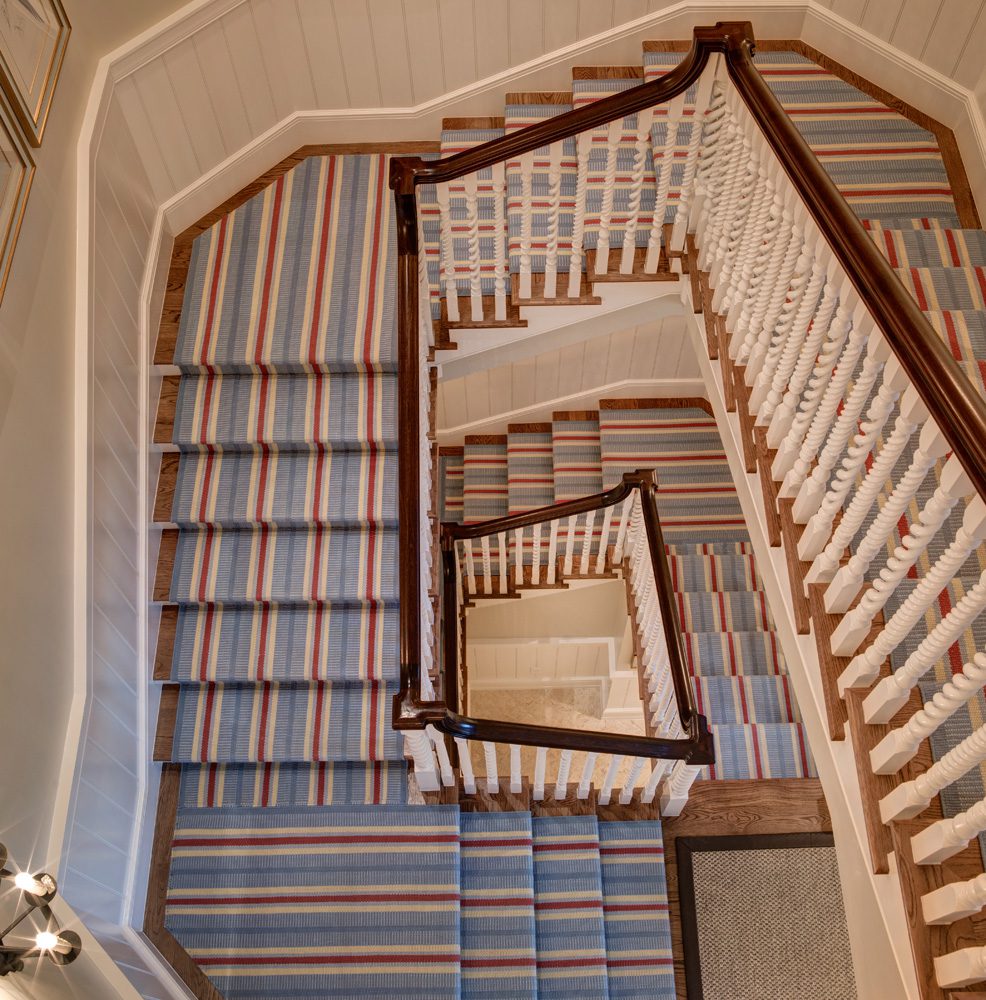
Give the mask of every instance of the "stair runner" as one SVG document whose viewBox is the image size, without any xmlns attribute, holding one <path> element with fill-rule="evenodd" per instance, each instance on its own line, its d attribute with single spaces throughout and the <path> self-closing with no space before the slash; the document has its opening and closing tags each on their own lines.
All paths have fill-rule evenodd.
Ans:
<svg viewBox="0 0 986 1000">
<path fill-rule="evenodd" d="M 460 467 L 465 481 L 461 514 L 466 523 L 485 520 L 494 495 L 499 513 L 517 512 L 594 493 L 617 484 L 625 471 L 654 467 L 660 485 L 657 500 L 684 633 L 686 654 L 700 709 L 707 716 L 716 742 L 716 764 L 707 769 L 706 777 L 724 779 L 814 776 L 814 767 L 723 448 L 713 417 L 701 407 L 670 405 L 670 400 L 600 400 L 598 411 L 558 412 L 549 424 L 510 425 L 504 437 L 466 437 L 462 448 L 441 449 L 446 481 L 455 491 Z M 446 514 L 458 521 L 456 501 L 445 500 Z M 594 552 L 602 536 L 598 529 Z"/>
<path fill-rule="evenodd" d="M 568 1000 L 675 1000 L 661 824 L 657 821 L 601 822 L 594 816 L 533 817 L 528 813 L 461 813 L 455 806 L 201 807 L 183 801 L 173 836 L 170 882 L 165 907 L 165 925 L 228 1000 L 304 997 L 412 997 L 424 1000 L 533 1000 L 556 997 Z"/>
<path fill-rule="evenodd" d="M 175 360 L 182 374 L 173 441 L 179 454 L 172 520 L 180 529 L 171 594 L 175 639 L 170 679 L 179 689 L 171 754 L 182 770 L 165 922 L 227 997 L 488 996 L 495 981 L 498 996 L 673 997 L 659 824 L 598 823 L 590 817 L 460 816 L 456 807 L 408 807 L 400 740 L 389 730 L 389 695 L 396 677 L 394 238 L 384 156 L 312 156 L 204 233 L 194 244 Z M 557 501 L 595 492 L 650 456 L 675 493 L 662 501 L 690 665 L 699 698 L 717 733 L 717 778 L 811 774 L 812 765 L 734 495 L 700 412 L 621 406 L 559 416 L 551 423 L 552 493 Z M 984 380 L 983 233 L 962 228 L 935 137 L 800 55 L 760 49 L 757 63 L 826 167 L 967 371 Z M 443 514 L 450 519 L 479 519 L 539 501 L 544 481 L 511 491 L 509 435 L 484 457 L 487 477 L 464 469 L 466 454 L 442 456 L 448 483 Z M 605 129 L 592 136 L 583 248 L 594 250 L 605 213 L 616 252 L 626 231 L 627 166 L 640 123 L 628 120 L 612 130 L 620 151 L 612 201 L 603 194 Z M 482 137 L 465 128 L 442 139 L 466 147 L 630 85 L 641 75 L 579 72 L 571 95 L 518 95 Z M 518 209 L 519 163 L 505 170 L 507 200 L 502 219 L 483 178 L 483 294 L 490 294 L 493 240 L 506 240 L 515 272 L 525 240 L 537 273 L 549 262 L 541 219 L 529 228 Z M 655 114 L 645 158 L 644 214 L 628 242 L 640 249 L 650 240 L 651 179 L 670 161 L 667 223 L 673 216 L 696 95 L 687 94 L 679 124 Z M 535 156 L 532 190 L 547 193 L 557 165 L 562 201 L 556 265 L 564 275 L 572 251 L 578 158 L 572 141 L 557 164 Z M 442 314 L 437 192 L 419 192 L 434 316 Z M 986 718 L 982 697 L 938 732 L 936 757 Z M 939 664 L 939 680 L 983 646 L 982 626 L 975 625 Z M 551 913 L 558 892 L 573 894 L 562 921 L 579 945 L 560 959 Z M 643 79 L 665 74 L 682 56 L 661 44 L 644 46 Z M 543 429 L 514 453 L 515 469 L 543 472 Z M 974 771 L 943 804 L 951 813 L 983 795 L 982 775 Z M 971 564 L 929 617 L 928 629 L 973 582 Z M 685 435 L 692 454 L 679 447 L 673 424 L 695 422 Z"/>
</svg>

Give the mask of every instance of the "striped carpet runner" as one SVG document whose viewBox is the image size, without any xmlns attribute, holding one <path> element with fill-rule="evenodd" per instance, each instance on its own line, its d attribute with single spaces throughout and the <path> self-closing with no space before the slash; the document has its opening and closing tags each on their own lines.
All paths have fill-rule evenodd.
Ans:
<svg viewBox="0 0 986 1000">
<path fill-rule="evenodd" d="M 165 925 L 228 1000 L 313 998 L 408 997 L 435 1000 L 637 1000 L 675 1000 L 661 824 L 657 821 L 603 822 L 592 816 L 532 817 L 530 813 L 463 813 L 450 806 L 323 807 L 294 800 L 288 788 L 278 789 L 279 800 L 257 809 L 249 781 L 224 774 L 221 801 L 203 805 L 201 779 L 184 779 L 172 847 L 171 877 L 165 906 Z"/>
</svg>

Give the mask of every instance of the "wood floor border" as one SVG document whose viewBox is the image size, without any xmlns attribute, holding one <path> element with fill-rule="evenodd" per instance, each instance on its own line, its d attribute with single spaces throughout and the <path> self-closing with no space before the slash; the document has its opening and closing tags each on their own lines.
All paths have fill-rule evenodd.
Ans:
<svg viewBox="0 0 986 1000">
<path fill-rule="evenodd" d="M 692 786 L 688 802 L 680 816 L 662 819 L 672 947 L 677 999 L 687 1000 L 675 844 L 678 837 L 703 836 L 716 834 L 735 835 L 832 832 L 831 819 L 819 779 L 801 779 L 698 781 Z"/>
<path fill-rule="evenodd" d="M 180 788 L 180 764 L 166 764 L 162 770 L 158 798 L 156 821 L 152 845 L 144 923 L 144 933 L 195 997 L 199 1000 L 224 1000 L 223 996 L 175 938 L 165 927 L 165 909 Z"/>
</svg>

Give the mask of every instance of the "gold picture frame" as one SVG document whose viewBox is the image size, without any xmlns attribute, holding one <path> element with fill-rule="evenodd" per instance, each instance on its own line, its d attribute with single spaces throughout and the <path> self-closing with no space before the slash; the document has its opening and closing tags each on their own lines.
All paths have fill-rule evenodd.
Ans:
<svg viewBox="0 0 986 1000">
<path fill-rule="evenodd" d="M 0 302 L 3 297 L 10 271 L 11 265 L 35 171 L 35 163 L 29 146 L 16 118 L 6 100 L 0 100 Z"/>
<path fill-rule="evenodd" d="M 61 0 L 0 0 L 0 85 L 27 140 L 34 147 L 40 146 L 64 57 L 71 28 Z"/>
</svg>

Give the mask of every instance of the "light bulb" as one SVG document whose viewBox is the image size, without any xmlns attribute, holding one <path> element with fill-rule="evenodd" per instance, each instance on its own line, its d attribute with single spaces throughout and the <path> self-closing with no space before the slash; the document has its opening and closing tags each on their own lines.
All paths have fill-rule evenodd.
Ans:
<svg viewBox="0 0 986 1000">
<path fill-rule="evenodd" d="M 46 891 L 44 886 L 28 872 L 20 872 L 15 875 L 14 880 L 15 886 L 22 891 L 36 895 L 44 895 Z"/>
<path fill-rule="evenodd" d="M 58 946 L 59 942 L 58 936 L 48 931 L 41 931 L 36 935 L 35 942 L 37 949 L 44 951 L 53 950 Z"/>
</svg>

